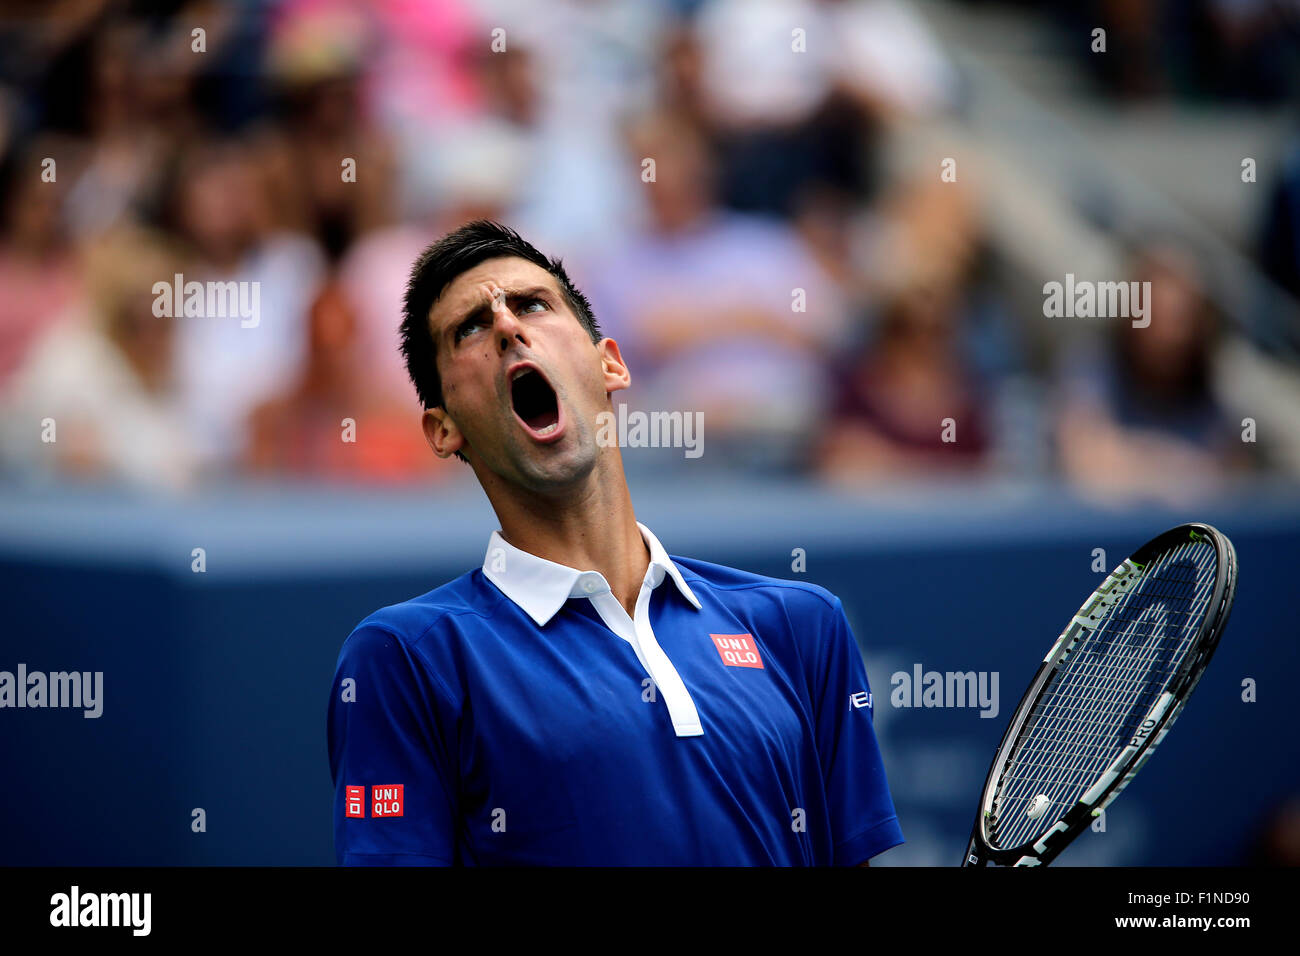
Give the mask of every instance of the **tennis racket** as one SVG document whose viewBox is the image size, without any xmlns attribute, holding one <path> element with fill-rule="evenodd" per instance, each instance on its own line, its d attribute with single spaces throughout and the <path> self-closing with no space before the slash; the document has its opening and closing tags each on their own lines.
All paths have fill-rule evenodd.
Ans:
<svg viewBox="0 0 1300 956">
<path fill-rule="evenodd" d="M 1202 675 L 1223 633 L 1235 596 L 1238 563 L 1229 538 L 1205 523 L 1178 525 L 1148 542 L 1111 572 L 1058 637 L 1021 700 L 996 751 L 983 792 L 963 866 L 1004 865 L 1035 866 L 1048 864 L 1119 795 L 1150 757 L 1173 724 Z"/>
</svg>

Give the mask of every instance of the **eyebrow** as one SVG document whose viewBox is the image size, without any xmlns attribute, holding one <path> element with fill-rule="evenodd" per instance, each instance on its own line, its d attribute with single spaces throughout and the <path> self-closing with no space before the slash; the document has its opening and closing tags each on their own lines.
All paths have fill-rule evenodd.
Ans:
<svg viewBox="0 0 1300 956">
<path fill-rule="evenodd" d="M 456 329 L 469 320 L 480 317 L 486 312 L 490 312 L 493 305 L 489 302 L 480 304 L 470 308 L 449 322 L 440 330 L 439 338 L 444 339 L 454 334 Z M 527 298 L 539 298 L 543 296 L 554 299 L 555 293 L 550 289 L 543 286 L 530 286 L 521 288 L 505 290 L 505 298 L 508 304 Z"/>
</svg>

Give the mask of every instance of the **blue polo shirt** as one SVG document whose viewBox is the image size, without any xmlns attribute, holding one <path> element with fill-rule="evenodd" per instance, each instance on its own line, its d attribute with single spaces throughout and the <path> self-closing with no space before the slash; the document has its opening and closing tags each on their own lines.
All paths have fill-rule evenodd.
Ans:
<svg viewBox="0 0 1300 956">
<path fill-rule="evenodd" d="M 328 742 L 334 787 L 334 831 L 337 860 L 345 865 L 855 865 L 903 842 L 872 725 L 873 701 L 861 655 L 838 599 L 818 585 L 774 579 L 668 554 L 645 525 L 638 524 L 651 556 L 633 616 L 615 599 L 602 575 L 542 560 L 492 535 L 483 566 L 417 598 L 376 611 L 357 626 L 340 651 L 328 709 Z"/>
</svg>

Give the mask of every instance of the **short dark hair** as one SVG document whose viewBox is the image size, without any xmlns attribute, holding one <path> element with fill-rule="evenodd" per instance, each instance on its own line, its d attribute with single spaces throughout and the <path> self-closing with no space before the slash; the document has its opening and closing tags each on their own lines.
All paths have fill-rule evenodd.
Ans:
<svg viewBox="0 0 1300 956">
<path fill-rule="evenodd" d="M 443 291 L 461 274 L 485 260 L 506 256 L 522 258 L 544 269 L 556 279 L 567 303 L 595 343 L 602 337 L 587 297 L 571 281 L 558 257 L 549 259 L 512 229 L 494 221 L 479 218 L 461 226 L 427 247 L 414 263 L 405 295 L 400 348 L 420 402 L 425 409 L 444 406 L 441 383 L 436 364 L 436 345 L 429 326 L 429 312 Z"/>
</svg>

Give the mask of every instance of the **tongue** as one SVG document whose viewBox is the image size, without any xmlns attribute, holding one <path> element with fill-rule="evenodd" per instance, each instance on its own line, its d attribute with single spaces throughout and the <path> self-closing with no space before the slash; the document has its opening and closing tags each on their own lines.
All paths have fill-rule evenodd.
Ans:
<svg viewBox="0 0 1300 956">
<path fill-rule="evenodd" d="M 557 423 L 558 421 L 558 413 L 556 409 L 552 408 L 522 418 L 530 428 L 539 431 L 543 430 Z"/>
</svg>

